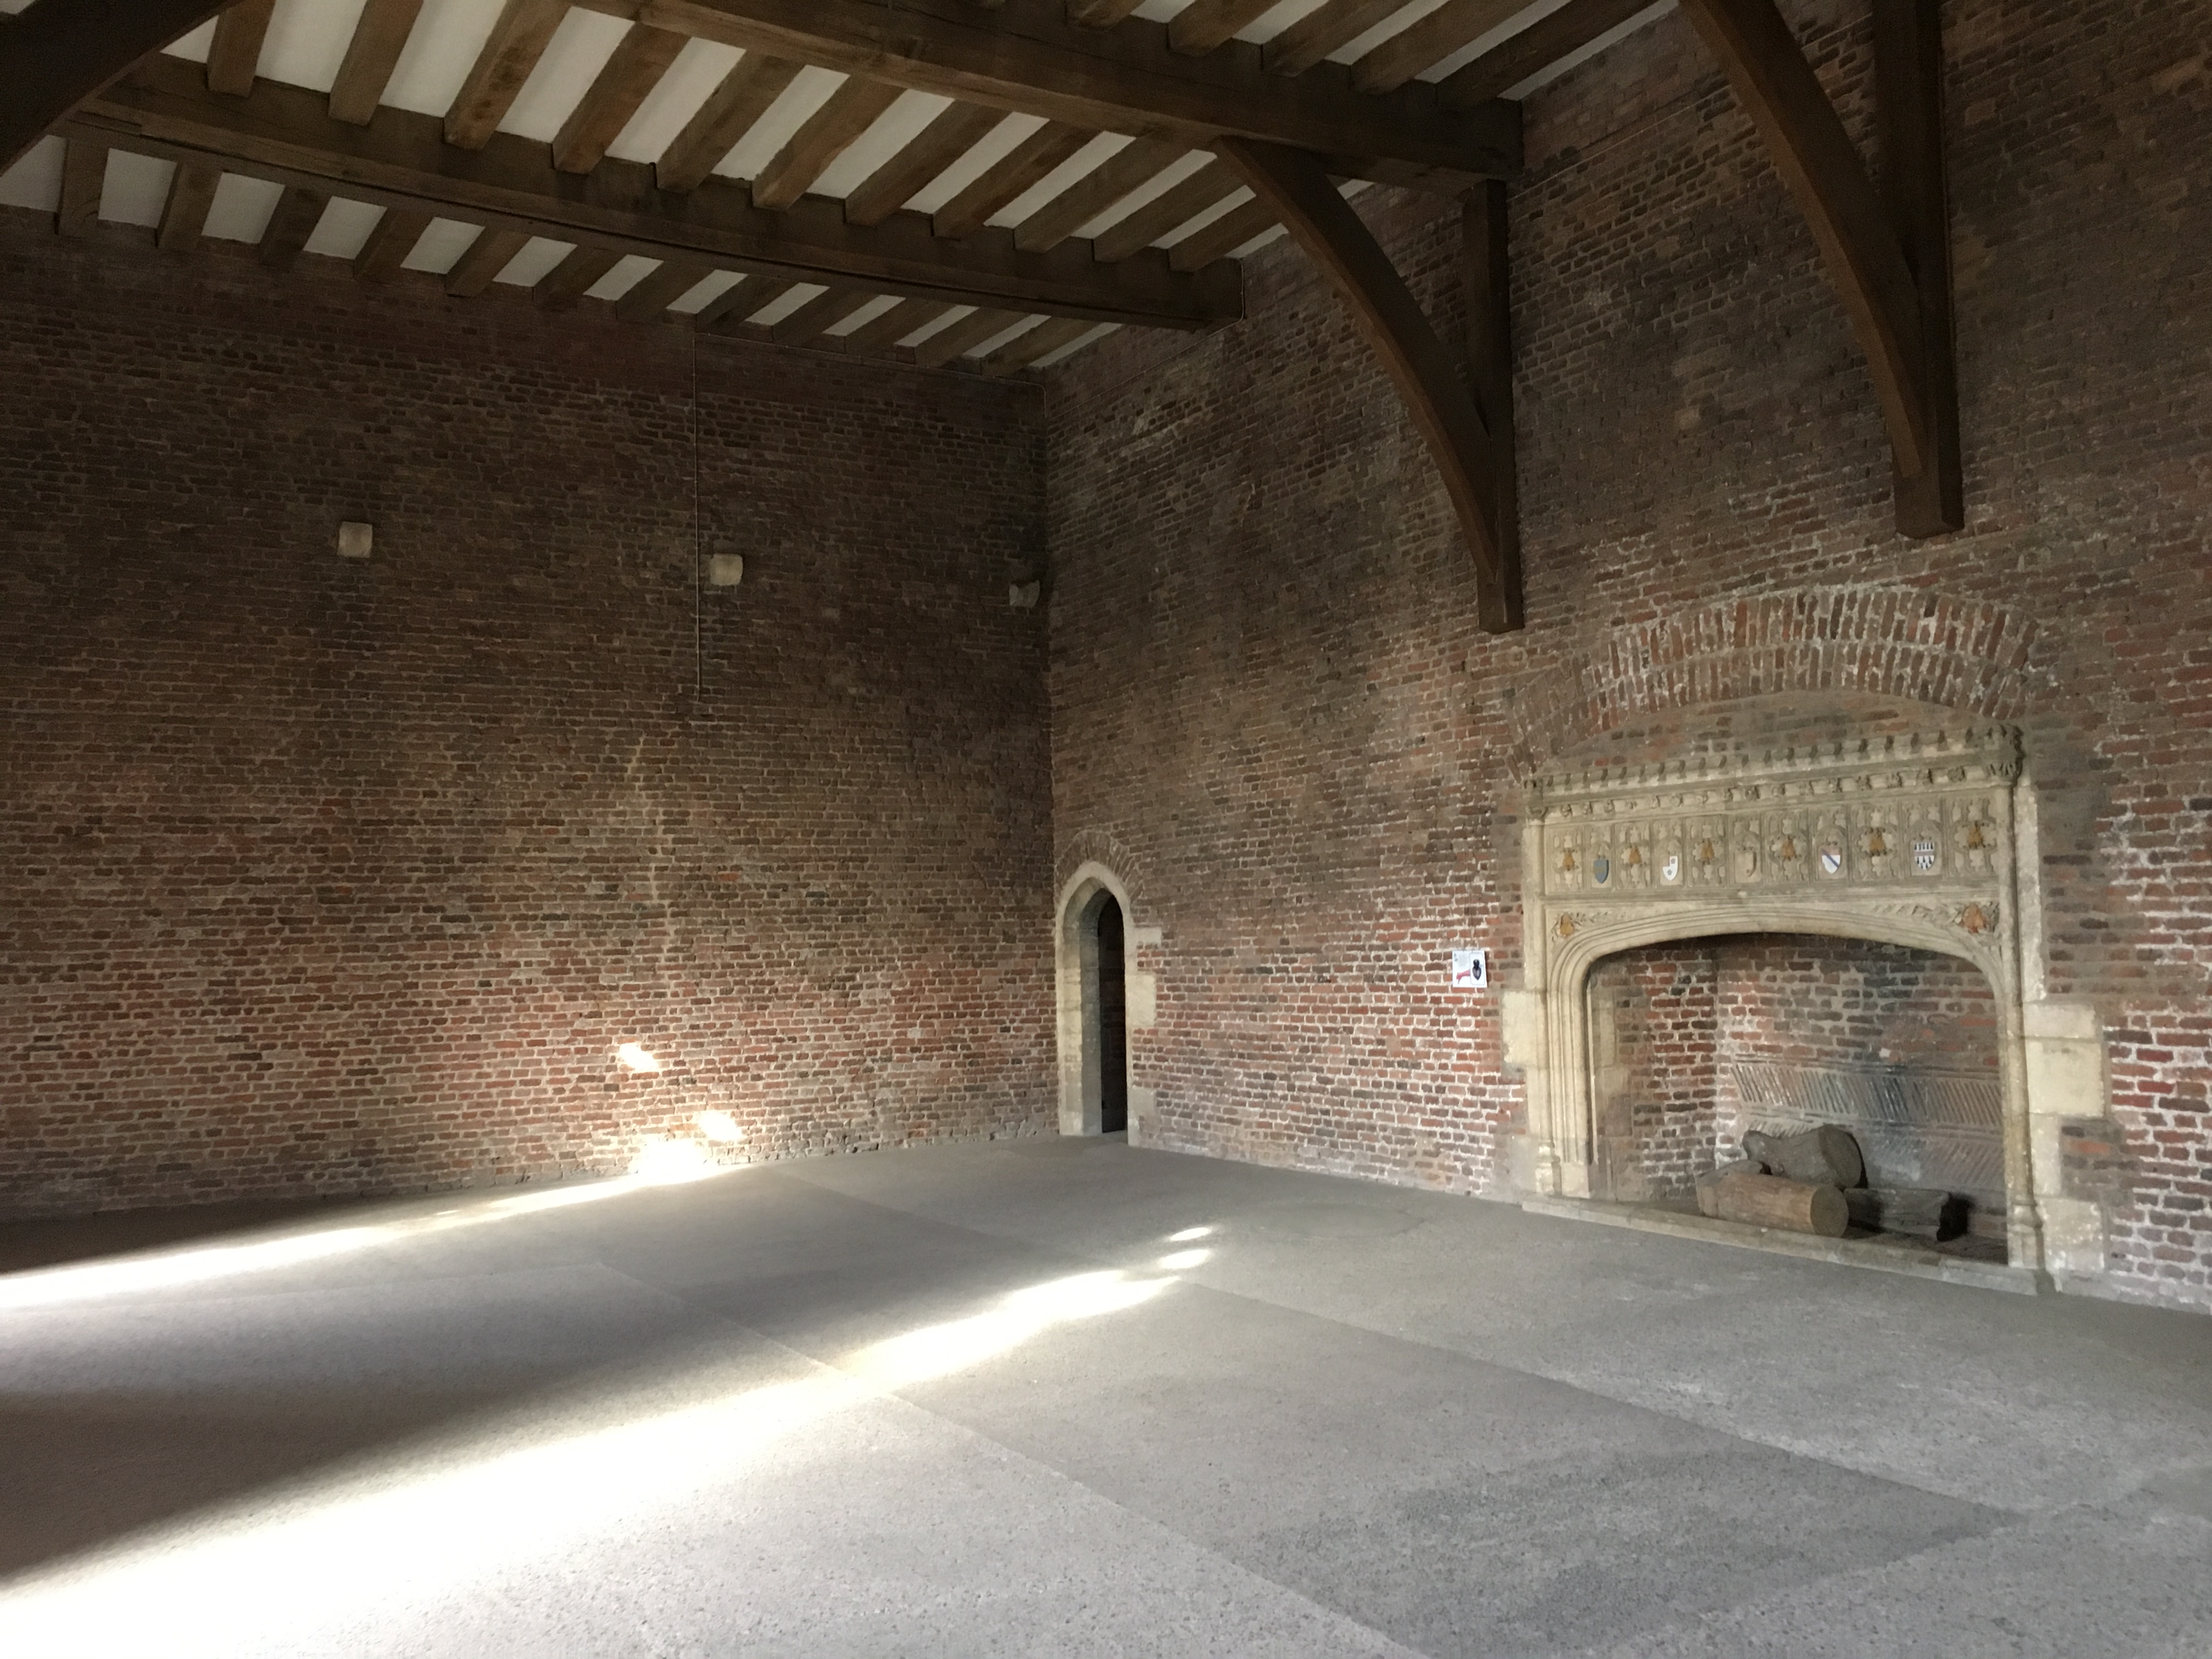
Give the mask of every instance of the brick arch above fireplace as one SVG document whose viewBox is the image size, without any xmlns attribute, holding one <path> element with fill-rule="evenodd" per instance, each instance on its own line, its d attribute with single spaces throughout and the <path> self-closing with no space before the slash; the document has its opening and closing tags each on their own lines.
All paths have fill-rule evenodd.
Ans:
<svg viewBox="0 0 2212 1659">
<path fill-rule="evenodd" d="M 1901 586 L 1819 585 L 1744 596 L 1614 628 L 1596 649 L 1534 675 L 1517 688 L 1510 712 L 1517 753 L 1536 764 L 1639 716 L 1778 695 L 1863 694 L 1911 700 L 1984 722 L 2017 720 L 2027 711 L 2034 679 L 2037 626 L 2032 618 L 1998 604 Z"/>
</svg>

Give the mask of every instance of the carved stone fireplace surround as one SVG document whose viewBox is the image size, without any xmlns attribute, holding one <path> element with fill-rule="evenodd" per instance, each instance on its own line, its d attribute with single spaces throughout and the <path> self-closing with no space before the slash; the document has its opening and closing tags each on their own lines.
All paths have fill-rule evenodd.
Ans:
<svg viewBox="0 0 2212 1659">
<path fill-rule="evenodd" d="M 1875 737 L 1759 756 L 1709 756 L 1638 767 L 1551 774 L 1530 781 L 1524 829 L 1525 986 L 1506 998 L 1507 1058 L 1524 1068 L 1528 1094 L 1528 1131 L 1514 1151 L 1516 1183 L 1547 1198 L 1588 1199 L 1591 1191 L 1594 1097 L 1587 980 L 1599 959 L 1637 946 L 1727 934 L 1826 934 L 1911 946 L 1966 958 L 1988 976 L 1996 1000 L 2008 1258 L 2013 1267 L 2096 1274 L 2102 1267 L 2102 1212 L 2058 1195 L 2060 1118 L 2102 1114 L 2101 1045 L 2087 1009 L 2039 1002 L 2040 971 L 2023 975 L 2023 908 L 2034 930 L 2032 793 L 2022 789 L 2021 738 L 2012 727 L 1988 726 L 1953 732 Z"/>
</svg>

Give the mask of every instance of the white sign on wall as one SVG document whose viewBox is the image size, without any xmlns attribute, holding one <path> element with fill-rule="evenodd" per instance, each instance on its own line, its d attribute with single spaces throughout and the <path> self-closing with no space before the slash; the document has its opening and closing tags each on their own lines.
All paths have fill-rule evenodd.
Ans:
<svg viewBox="0 0 2212 1659">
<path fill-rule="evenodd" d="M 1487 949 L 1460 948 L 1452 951 L 1452 985 L 1455 989 L 1485 990 L 1488 985 Z"/>
</svg>

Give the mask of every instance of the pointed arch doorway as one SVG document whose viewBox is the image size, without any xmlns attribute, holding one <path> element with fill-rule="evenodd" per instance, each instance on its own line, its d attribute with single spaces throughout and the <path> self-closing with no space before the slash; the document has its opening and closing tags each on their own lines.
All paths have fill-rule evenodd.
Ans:
<svg viewBox="0 0 2212 1659">
<path fill-rule="evenodd" d="M 1139 930 L 1131 927 L 1128 895 L 1117 877 L 1100 865 L 1086 863 L 1063 890 L 1055 933 L 1059 1006 L 1060 1118 L 1063 1134 L 1115 1134 L 1132 1129 L 1132 1107 L 1150 1097 L 1132 1086 L 1129 1073 L 1129 1031 L 1152 1022 L 1152 977 L 1130 969 L 1132 946 L 1158 941 L 1158 929 Z"/>
</svg>

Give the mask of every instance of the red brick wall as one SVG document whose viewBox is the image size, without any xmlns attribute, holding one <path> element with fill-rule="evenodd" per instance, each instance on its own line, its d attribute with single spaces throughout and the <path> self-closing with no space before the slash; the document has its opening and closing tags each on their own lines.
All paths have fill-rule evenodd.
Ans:
<svg viewBox="0 0 2212 1659">
<path fill-rule="evenodd" d="M 1053 1109 L 1048 801 L 1042 617 L 1007 606 L 1007 577 L 1041 552 L 1042 426 L 1034 390 L 711 343 L 697 357 L 699 539 L 745 556 L 743 586 L 695 598 L 693 362 L 686 334 L 535 313 L 526 299 L 448 301 L 427 278 L 373 294 L 315 259 L 283 283 L 220 246 L 183 265 L 120 229 L 81 246 L 15 212 L 0 227 L 0 690 L 6 717 L 0 858 L 0 1204 L 17 1212 L 257 1194 L 380 1190 L 622 1168 L 645 1142 L 727 1110 L 756 1157 L 1044 1127 Z M 337 524 L 373 521 L 375 556 L 356 566 L 332 550 Z M 643 1042 L 665 1068 L 641 1077 L 614 1062 L 620 1042 Z"/>
<path fill-rule="evenodd" d="M 1698 1176 L 1713 1167 L 1717 1158 L 1717 965 L 1713 945 L 1695 941 L 1645 947 L 1605 958 L 1591 970 L 1588 990 L 1597 1066 L 1595 1130 L 1607 1179 L 1594 1182 L 1593 1191 L 1625 1200 L 1688 1199 Z"/>
<path fill-rule="evenodd" d="M 1487 944 L 1512 984 L 1519 951 L 1516 777 L 1555 757 L 1740 740 L 1775 710 L 1804 726 L 1834 710 L 1909 724 L 1998 717 L 2024 725 L 2041 829 L 2046 940 L 2033 989 L 2093 1000 L 2112 1040 L 2113 1119 L 2142 1185 L 2117 1219 L 2112 1272 L 2124 1286 L 2212 1303 L 2212 1016 L 2206 1001 L 2212 894 L 2212 82 L 2201 45 L 2212 6 L 2140 0 L 2097 6 L 1958 0 L 1946 8 L 1968 530 L 1926 542 L 1893 533 L 1887 453 L 1863 366 L 1807 231 L 1739 107 L 1677 15 L 1530 101 L 1530 173 L 1511 192 L 1528 629 L 1505 639 L 1478 634 L 1468 565 L 1431 466 L 1380 374 L 1297 251 L 1281 243 L 1248 265 L 1249 323 L 1197 343 L 1114 338 L 1060 374 L 1052 404 L 1054 825 L 1063 875 L 1085 848 L 1121 849 L 1140 926 L 1159 926 L 1160 1024 L 1133 1051 L 1161 1144 L 1467 1189 L 1501 1188 L 1522 1090 L 1502 1064 L 1496 1000 L 1446 990 L 1449 948 Z M 1364 210 L 1448 334 L 1456 219 L 1437 204 L 1372 191 Z M 1863 6 L 1821 0 L 1787 6 L 1858 125 L 1868 64 Z"/>
<path fill-rule="evenodd" d="M 1997 1021 L 1994 994 L 1985 975 L 1965 960 L 1908 947 L 1854 939 L 1797 935 L 1760 935 L 1729 939 L 1720 951 L 1719 1042 L 1723 1056 L 1750 1055 L 1797 1065 L 1877 1065 L 1997 1073 Z"/>
</svg>

